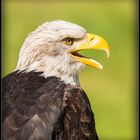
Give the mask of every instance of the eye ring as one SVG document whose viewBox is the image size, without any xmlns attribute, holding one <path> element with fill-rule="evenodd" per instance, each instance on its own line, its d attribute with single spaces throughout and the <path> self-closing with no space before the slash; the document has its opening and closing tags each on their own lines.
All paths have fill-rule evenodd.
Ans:
<svg viewBox="0 0 140 140">
<path fill-rule="evenodd" d="M 74 39 L 69 37 L 68 37 L 64 39 L 63 38 L 64 43 L 69 46 L 73 45 Z"/>
</svg>

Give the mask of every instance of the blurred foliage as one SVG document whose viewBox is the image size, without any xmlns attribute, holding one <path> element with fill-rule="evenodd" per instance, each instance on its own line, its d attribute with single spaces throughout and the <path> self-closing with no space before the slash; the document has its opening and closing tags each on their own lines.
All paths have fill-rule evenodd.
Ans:
<svg viewBox="0 0 140 140">
<path fill-rule="evenodd" d="M 13 71 L 17 63 L 19 51 L 27 35 L 38 26 L 47 21 L 58 19 L 69 21 L 80 25 L 86 28 L 88 32 L 100 35 L 107 40 L 111 48 L 111 54 L 109 59 L 106 59 L 105 55 L 100 52 L 91 52 L 87 51 L 83 52 L 86 55 L 96 59 L 104 65 L 104 69 L 100 70 L 94 69 L 89 67 L 80 74 L 81 85 L 88 95 L 95 115 L 96 127 L 100 140 L 136 140 L 138 136 L 138 127 L 137 106 L 138 102 L 137 87 L 138 84 L 137 79 L 137 54 L 138 36 L 137 5 L 138 3 L 134 0 L 126 0 L 122 1 L 116 0 L 105 0 L 99 1 L 95 0 L 83 1 L 85 0 L 69 1 L 36 1 L 17 1 L 7 0 L 3 2 L 2 23 L 2 71 L 2 77 Z"/>
</svg>

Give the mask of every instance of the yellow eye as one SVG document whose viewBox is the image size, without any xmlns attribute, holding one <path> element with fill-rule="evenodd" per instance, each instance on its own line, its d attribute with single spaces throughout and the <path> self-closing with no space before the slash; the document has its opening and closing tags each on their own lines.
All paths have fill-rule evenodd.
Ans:
<svg viewBox="0 0 140 140">
<path fill-rule="evenodd" d="M 72 45 L 74 40 L 73 39 L 73 38 L 68 37 L 63 40 L 65 44 L 71 46 Z"/>
</svg>

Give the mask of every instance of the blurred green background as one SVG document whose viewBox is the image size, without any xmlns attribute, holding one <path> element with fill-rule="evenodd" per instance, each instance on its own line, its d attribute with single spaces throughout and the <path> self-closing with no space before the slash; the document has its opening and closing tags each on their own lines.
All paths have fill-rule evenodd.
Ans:
<svg viewBox="0 0 140 140">
<path fill-rule="evenodd" d="M 89 33 L 94 33 L 103 37 L 107 40 L 110 46 L 111 50 L 110 58 L 108 60 L 103 52 L 90 52 L 88 51 L 82 52 L 88 56 L 96 59 L 104 65 L 104 69 L 100 70 L 94 69 L 89 67 L 80 74 L 81 85 L 86 92 L 89 98 L 95 115 L 96 127 L 100 140 L 136 140 L 138 137 L 138 119 L 137 114 L 138 94 L 137 87 L 138 83 L 137 76 L 137 68 L 138 34 L 137 5 L 138 3 L 134 0 L 111 0 L 99 0 L 91 1 L 93 0 L 81 1 L 80 0 L 74 1 L 53 1 L 41 1 L 37 0 L 25 1 L 4 0 L 2 8 L 2 46 L 2 77 L 13 71 L 16 65 L 20 48 L 28 34 L 44 22 L 57 19 L 73 22 L 82 26 L 87 29 Z"/>
</svg>

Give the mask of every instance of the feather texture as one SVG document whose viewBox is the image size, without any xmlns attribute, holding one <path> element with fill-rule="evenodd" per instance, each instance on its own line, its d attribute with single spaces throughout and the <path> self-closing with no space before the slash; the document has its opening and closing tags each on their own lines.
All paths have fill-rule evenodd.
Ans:
<svg viewBox="0 0 140 140">
<path fill-rule="evenodd" d="M 70 84 L 66 84 L 57 77 L 51 77 L 45 78 L 41 76 L 41 72 L 20 72 L 16 71 L 3 78 L 2 83 L 2 127 L 2 134 L 3 140 L 98 140 L 97 134 L 95 129 L 95 125 L 94 118 L 88 99 L 84 91 L 80 87 L 71 85 Z"/>
</svg>

